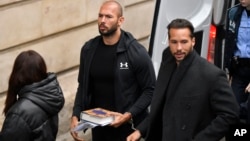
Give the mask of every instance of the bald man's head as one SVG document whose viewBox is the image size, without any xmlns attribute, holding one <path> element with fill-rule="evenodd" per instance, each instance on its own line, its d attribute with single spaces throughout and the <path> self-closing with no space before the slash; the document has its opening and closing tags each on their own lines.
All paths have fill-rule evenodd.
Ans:
<svg viewBox="0 0 250 141">
<path fill-rule="evenodd" d="M 102 4 L 101 8 L 105 5 L 112 5 L 117 8 L 117 16 L 119 17 L 123 16 L 123 9 L 121 5 L 119 4 L 121 3 L 117 3 L 119 2 L 112 0 L 108 0 L 110 1 L 106 1 Z"/>
</svg>

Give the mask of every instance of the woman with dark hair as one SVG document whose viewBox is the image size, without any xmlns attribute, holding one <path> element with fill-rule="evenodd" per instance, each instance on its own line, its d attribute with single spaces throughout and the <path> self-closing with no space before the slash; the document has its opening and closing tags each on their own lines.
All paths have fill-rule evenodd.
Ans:
<svg viewBox="0 0 250 141">
<path fill-rule="evenodd" d="M 62 108 L 64 104 L 64 97 L 61 88 L 59 84 L 55 73 L 47 73 L 47 68 L 44 59 L 36 52 L 32 50 L 28 50 L 20 53 L 17 57 L 14 63 L 13 69 L 9 79 L 9 84 L 6 97 L 5 106 L 3 112 L 6 118 L 5 119 L 0 136 L 0 141 L 55 141 L 58 129 L 58 114 Z"/>
</svg>

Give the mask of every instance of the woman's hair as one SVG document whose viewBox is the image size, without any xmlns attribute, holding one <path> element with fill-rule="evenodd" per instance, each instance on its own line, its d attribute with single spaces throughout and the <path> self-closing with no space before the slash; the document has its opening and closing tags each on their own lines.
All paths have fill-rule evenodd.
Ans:
<svg viewBox="0 0 250 141">
<path fill-rule="evenodd" d="M 41 55 L 40 55 L 36 52 L 32 50 L 27 50 L 29 51 L 24 51 L 19 54 L 15 60 L 12 72 L 9 79 L 9 83 L 7 93 L 5 104 L 5 106 L 3 112 L 6 115 L 9 109 L 14 105 L 17 100 L 17 95 L 21 89 L 22 88 L 26 85 L 29 85 L 35 82 L 39 82 L 47 77 L 47 68 L 44 60 Z"/>
</svg>

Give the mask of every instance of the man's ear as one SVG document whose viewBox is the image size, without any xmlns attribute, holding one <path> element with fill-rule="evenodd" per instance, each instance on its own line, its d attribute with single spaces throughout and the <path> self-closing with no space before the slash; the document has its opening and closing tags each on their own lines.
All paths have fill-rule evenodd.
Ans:
<svg viewBox="0 0 250 141">
<path fill-rule="evenodd" d="M 194 47 L 195 43 L 195 37 L 193 37 L 192 40 L 192 47 Z"/>
<path fill-rule="evenodd" d="M 125 20 L 123 16 L 122 16 L 120 17 L 119 17 L 118 21 L 118 25 L 121 26 L 123 24 L 124 20 Z"/>
</svg>

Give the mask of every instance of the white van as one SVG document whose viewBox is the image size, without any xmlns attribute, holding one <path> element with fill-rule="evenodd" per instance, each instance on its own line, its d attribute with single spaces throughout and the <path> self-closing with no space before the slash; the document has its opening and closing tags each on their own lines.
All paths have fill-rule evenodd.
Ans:
<svg viewBox="0 0 250 141">
<path fill-rule="evenodd" d="M 225 31 L 225 24 L 227 12 L 228 8 L 232 7 L 239 0 L 157 0 L 156 2 L 153 23 L 150 40 L 149 47 L 149 54 L 151 55 L 154 65 L 156 73 L 158 72 L 160 65 L 162 57 L 162 53 L 164 49 L 168 46 L 168 41 L 167 26 L 173 19 L 178 18 L 183 18 L 187 19 L 192 22 L 195 28 L 195 33 L 196 43 L 195 48 L 198 53 L 209 61 L 213 63 L 219 67 L 223 66 L 224 37 Z"/>
</svg>

